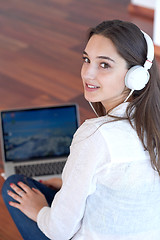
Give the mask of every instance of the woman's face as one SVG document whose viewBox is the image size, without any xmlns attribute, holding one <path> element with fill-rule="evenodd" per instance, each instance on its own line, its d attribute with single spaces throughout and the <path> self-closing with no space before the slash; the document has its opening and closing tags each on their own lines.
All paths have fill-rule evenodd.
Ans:
<svg viewBox="0 0 160 240">
<path fill-rule="evenodd" d="M 84 90 L 84 94 L 87 101 L 94 102 L 101 102 L 107 111 L 115 106 L 120 103 L 124 101 L 125 96 L 124 95 L 125 83 L 124 79 L 127 71 L 128 71 L 126 62 L 118 53 L 114 45 L 110 39 L 105 37 L 101 35 L 93 35 L 88 42 L 84 51 L 83 56 L 84 61 L 82 67 L 81 74 L 83 82 Z"/>
</svg>

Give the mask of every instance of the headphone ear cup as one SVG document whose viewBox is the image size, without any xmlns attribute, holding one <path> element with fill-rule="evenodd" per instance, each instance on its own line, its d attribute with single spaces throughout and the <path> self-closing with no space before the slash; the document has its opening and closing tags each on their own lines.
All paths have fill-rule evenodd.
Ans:
<svg viewBox="0 0 160 240">
<path fill-rule="evenodd" d="M 149 72 L 143 67 L 139 65 L 137 65 L 129 69 L 127 73 L 126 74 L 125 79 L 125 83 L 126 87 L 130 88 L 128 89 L 136 90 L 140 90 L 144 88 L 148 82 L 150 77 Z"/>
</svg>

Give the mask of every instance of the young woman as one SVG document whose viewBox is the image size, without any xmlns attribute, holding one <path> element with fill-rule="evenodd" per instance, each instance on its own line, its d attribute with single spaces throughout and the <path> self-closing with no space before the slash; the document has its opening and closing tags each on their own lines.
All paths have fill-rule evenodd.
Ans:
<svg viewBox="0 0 160 240">
<path fill-rule="evenodd" d="M 4 184 L 2 192 L 4 200 L 23 238 L 27 240 L 45 239 L 64 240 L 72 239 L 77 240 L 143 240 L 159 240 L 160 232 L 160 126 L 160 80 L 154 57 L 153 43 L 149 36 L 132 23 L 116 20 L 103 22 L 96 27 L 90 30 L 88 41 L 83 53 L 84 60 L 81 73 L 83 82 L 85 99 L 89 101 L 98 117 L 85 121 L 74 135 L 69 157 L 63 172 L 62 181 L 56 182 L 52 179 L 48 182 L 40 182 L 17 175 L 9 177 Z M 58 192 L 45 185 L 60 188 Z"/>
</svg>

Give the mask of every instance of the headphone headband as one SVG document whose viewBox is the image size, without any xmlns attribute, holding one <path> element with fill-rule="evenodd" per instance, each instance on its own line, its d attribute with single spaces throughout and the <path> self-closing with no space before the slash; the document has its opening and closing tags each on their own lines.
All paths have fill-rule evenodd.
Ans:
<svg viewBox="0 0 160 240">
<path fill-rule="evenodd" d="M 141 30 L 141 31 L 143 34 L 147 44 L 147 59 L 144 64 L 144 68 L 148 70 L 149 69 L 151 68 L 154 57 L 154 45 L 152 40 L 148 34 Z"/>
<path fill-rule="evenodd" d="M 153 59 L 154 59 L 154 45 L 152 40 L 149 35 L 142 31 L 141 31 L 143 34 L 147 44 L 147 53 L 146 60 L 143 66 L 139 65 L 137 65 L 133 67 L 130 68 L 126 74 L 125 79 L 125 84 L 128 88 L 132 90 L 128 97 L 127 98 L 132 94 L 134 90 L 140 90 L 144 88 L 148 82 L 150 77 L 149 71 L 147 71 L 151 68 Z"/>
</svg>

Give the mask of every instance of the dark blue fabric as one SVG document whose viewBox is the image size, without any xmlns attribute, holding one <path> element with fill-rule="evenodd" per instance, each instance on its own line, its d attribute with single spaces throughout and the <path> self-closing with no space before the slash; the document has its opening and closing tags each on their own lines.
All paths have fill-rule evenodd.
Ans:
<svg viewBox="0 0 160 240">
<path fill-rule="evenodd" d="M 4 183 L 2 189 L 2 193 L 3 199 L 7 207 L 9 212 L 13 219 L 16 225 L 24 240 L 46 240 L 50 239 L 46 237 L 39 228 L 38 229 L 37 223 L 30 219 L 20 211 L 20 210 L 9 205 L 9 201 L 15 201 L 7 194 L 7 190 L 11 190 L 10 183 L 14 183 L 16 184 L 20 181 L 24 182 L 26 184 L 32 188 L 33 187 L 38 189 L 44 194 L 49 205 L 50 206 L 57 191 L 48 187 L 41 183 L 35 180 L 22 175 L 11 175 Z"/>
</svg>

